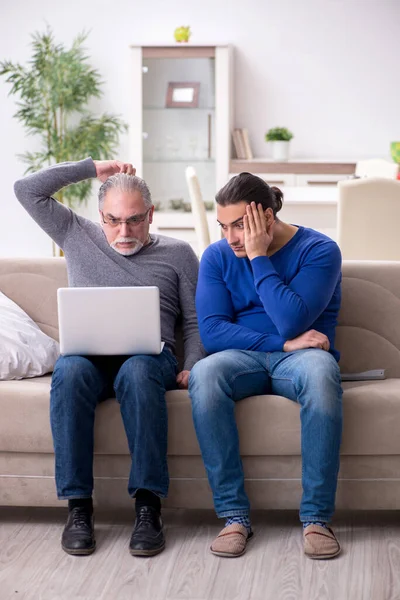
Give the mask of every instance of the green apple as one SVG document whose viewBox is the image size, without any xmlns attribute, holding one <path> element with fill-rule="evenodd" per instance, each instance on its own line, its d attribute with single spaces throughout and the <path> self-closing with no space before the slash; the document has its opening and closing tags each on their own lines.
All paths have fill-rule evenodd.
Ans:
<svg viewBox="0 0 400 600">
<path fill-rule="evenodd" d="M 190 26 L 180 26 L 175 29 L 174 34 L 175 40 L 178 42 L 188 42 L 191 34 L 190 30 Z"/>
</svg>

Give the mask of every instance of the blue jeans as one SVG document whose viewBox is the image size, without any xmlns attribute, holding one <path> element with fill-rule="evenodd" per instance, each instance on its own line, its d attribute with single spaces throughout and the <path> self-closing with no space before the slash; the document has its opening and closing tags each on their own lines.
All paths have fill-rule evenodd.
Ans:
<svg viewBox="0 0 400 600">
<path fill-rule="evenodd" d="M 56 487 L 59 499 L 86 498 L 93 496 L 93 459 L 95 410 L 98 403 L 115 395 L 119 405 L 131 456 L 131 466 L 128 489 L 129 495 L 134 496 L 138 489 L 146 489 L 164 498 L 167 494 L 169 483 L 167 460 L 167 415 L 165 392 L 176 387 L 177 361 L 166 347 L 160 355 L 113 356 L 90 357 L 76 356 L 59 357 L 53 373 L 50 400 L 50 414 L 55 456 Z"/>
<path fill-rule="evenodd" d="M 248 514 L 250 506 L 244 487 L 244 475 L 239 449 L 239 439 L 234 413 L 234 403 L 246 397 L 268 393 L 286 397 L 300 404 L 303 495 L 300 510 L 300 521 L 316 520 L 329 523 L 334 511 L 342 427 L 342 391 L 339 367 L 332 355 L 320 349 L 309 349 L 290 353 L 276 352 L 269 353 L 237 350 L 227 350 L 209 356 L 196 364 L 190 374 L 189 387 L 195 427 L 210 485 L 213 493 L 215 509 L 218 517 Z"/>
</svg>

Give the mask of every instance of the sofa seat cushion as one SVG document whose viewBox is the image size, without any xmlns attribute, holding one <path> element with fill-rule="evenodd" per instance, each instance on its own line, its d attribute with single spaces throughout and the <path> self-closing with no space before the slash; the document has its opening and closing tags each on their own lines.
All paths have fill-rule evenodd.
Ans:
<svg viewBox="0 0 400 600">
<path fill-rule="evenodd" d="M 344 426 L 342 454 L 351 455 L 400 455 L 400 378 L 373 382 L 349 382 L 344 384 Z M 46 376 L 27 380 L 0 382 L 0 451 L 52 453 L 53 447 L 49 421 L 49 396 L 51 377 Z M 253 396 L 237 403 L 237 421 L 240 434 L 242 456 L 285 455 L 300 455 L 300 435 L 299 406 L 294 402 L 279 396 Z M 169 455 L 200 455 L 192 421 L 190 402 L 186 391 L 178 390 L 167 393 L 169 420 Z M 97 410 L 95 428 L 95 452 L 99 454 L 128 454 L 128 448 L 117 402 L 111 399 L 101 403 Z"/>
</svg>

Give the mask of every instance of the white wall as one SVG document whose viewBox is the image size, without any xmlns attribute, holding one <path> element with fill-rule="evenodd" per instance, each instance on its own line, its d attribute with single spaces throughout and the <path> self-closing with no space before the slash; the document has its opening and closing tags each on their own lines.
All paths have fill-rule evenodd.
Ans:
<svg viewBox="0 0 400 600">
<path fill-rule="evenodd" d="M 0 4 L 0 58 L 25 62 L 29 56 L 30 34 L 37 30 L 43 31 L 46 22 L 52 27 L 57 39 L 69 44 L 73 36 L 83 29 L 91 30 L 87 45 L 93 66 L 101 70 L 105 82 L 104 96 L 97 107 L 120 114 L 128 121 L 130 105 L 130 44 L 146 44 L 172 41 L 172 32 L 178 24 L 191 24 L 194 43 L 232 43 L 235 47 L 236 127 L 248 127 L 256 156 L 267 155 L 263 135 L 270 126 L 287 126 L 295 132 L 291 154 L 300 157 L 356 158 L 388 155 L 389 142 L 400 138 L 399 100 L 400 96 L 399 51 L 400 27 L 400 0 L 390 0 L 239 0 L 181 0 L 137 2 L 130 0 L 72 0 L 62 3 L 51 0 L 16 0 Z M 10 87 L 0 78 L 0 157 L 2 190 L 0 204 L 0 256 L 51 255 L 51 245 L 46 237 L 21 209 L 13 196 L 13 181 L 22 175 L 24 167 L 14 155 L 34 147 L 33 140 L 25 137 L 22 127 L 12 118 L 15 109 L 14 98 L 7 96 Z M 126 135 L 121 141 L 120 158 L 128 158 L 128 141 Z M 95 215 L 95 201 L 88 212 Z"/>
</svg>

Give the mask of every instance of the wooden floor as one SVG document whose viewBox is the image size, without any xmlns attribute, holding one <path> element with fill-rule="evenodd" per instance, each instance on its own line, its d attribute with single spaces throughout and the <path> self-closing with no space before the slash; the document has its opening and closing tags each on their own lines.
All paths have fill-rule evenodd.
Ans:
<svg viewBox="0 0 400 600">
<path fill-rule="evenodd" d="M 302 555 L 301 528 L 293 512 L 262 512 L 253 514 L 253 523 L 256 534 L 243 558 L 223 559 L 211 555 L 208 550 L 210 542 L 219 530 L 220 524 L 211 512 L 164 511 L 168 547 L 162 554 L 150 559 L 132 558 L 127 550 L 132 527 L 131 515 L 119 515 L 117 519 L 106 515 L 97 515 L 97 550 L 91 557 L 70 557 L 60 549 L 60 537 L 66 513 L 62 510 L 0 508 L 0 600 L 209 600 L 326 600 L 400 600 L 400 515 L 396 513 L 357 513 L 336 515 L 335 530 L 343 548 L 342 556 L 330 561 L 311 561 Z"/>
</svg>

